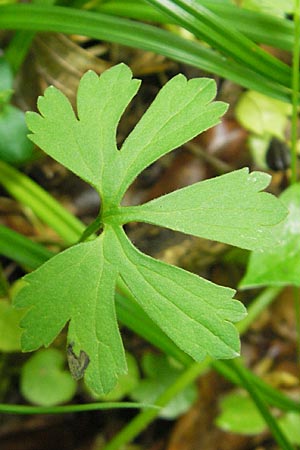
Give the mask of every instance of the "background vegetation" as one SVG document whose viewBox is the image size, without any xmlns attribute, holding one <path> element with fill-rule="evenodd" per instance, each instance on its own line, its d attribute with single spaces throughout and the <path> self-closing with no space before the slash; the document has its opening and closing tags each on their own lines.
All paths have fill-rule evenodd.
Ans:
<svg viewBox="0 0 300 450">
<path fill-rule="evenodd" d="M 83 1 L 57 3 L 36 1 L 28 4 L 2 2 L 0 8 L 1 43 L 4 57 L 1 61 L 0 173 L 1 193 L 0 251 L 2 255 L 0 321 L 0 397 L 0 438 L 3 448 L 41 448 L 41 429 L 43 435 L 42 448 L 57 448 L 57 435 L 63 448 L 117 449 L 121 448 L 164 449 L 200 449 L 295 448 L 300 445 L 299 426 L 299 228 L 300 213 L 297 159 L 299 36 L 299 2 L 213 1 L 161 0 Z M 76 383 L 66 370 L 65 335 L 60 336 L 51 347 L 31 354 L 20 354 L 20 312 L 11 307 L 11 300 L 21 285 L 16 281 L 25 273 L 37 268 L 54 254 L 77 241 L 85 228 L 96 216 L 99 205 L 98 196 L 63 167 L 46 157 L 27 140 L 23 110 L 35 110 L 37 97 L 49 83 L 65 91 L 73 103 L 79 78 L 89 68 L 99 73 L 118 62 L 127 62 L 136 77 L 143 79 L 144 88 L 120 124 L 118 138 L 120 144 L 145 110 L 161 86 L 180 71 L 189 78 L 197 76 L 214 76 L 218 86 L 218 99 L 229 102 L 230 107 L 222 123 L 147 169 L 131 187 L 126 198 L 127 204 L 139 204 L 180 187 L 246 166 L 272 173 L 273 179 L 270 189 L 291 210 L 288 225 L 279 225 L 276 231 L 282 246 L 269 252 L 252 254 L 220 244 L 215 244 L 150 227 L 130 225 L 126 231 L 139 248 L 148 253 L 232 288 L 243 287 L 237 295 L 247 306 L 249 314 L 238 326 L 243 335 L 242 358 L 238 360 L 193 362 L 135 305 L 126 289 L 116 294 L 117 315 L 125 337 L 129 373 L 120 380 L 117 388 L 104 399 L 95 397 L 82 382 Z M 164 407 L 146 409 L 137 414 L 129 410 L 114 412 L 110 402 L 121 402 L 123 407 L 129 407 L 127 400 Z M 109 411 L 85 412 L 103 408 Z M 80 415 L 64 413 L 82 411 Z M 49 412 L 60 415 L 40 415 Z"/>
</svg>

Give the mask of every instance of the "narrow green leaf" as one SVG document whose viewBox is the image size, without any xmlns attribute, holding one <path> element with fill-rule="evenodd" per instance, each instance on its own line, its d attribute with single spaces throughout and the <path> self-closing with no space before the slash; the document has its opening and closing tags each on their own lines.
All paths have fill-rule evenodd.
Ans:
<svg viewBox="0 0 300 450">
<path fill-rule="evenodd" d="M 218 286 L 182 269 L 163 263 L 141 253 L 131 244 L 121 228 L 117 231 L 119 244 L 115 242 L 114 246 L 119 245 L 119 251 L 124 261 L 120 269 L 120 274 L 123 280 L 138 302 L 154 322 L 181 348 L 196 360 L 201 361 L 207 353 L 216 358 L 231 358 L 239 355 L 239 345 L 238 332 L 231 322 L 237 322 L 245 316 L 245 309 L 241 303 L 231 299 L 234 293 L 232 289 Z M 111 244 L 115 236 L 111 235 Z"/>
<path fill-rule="evenodd" d="M 105 72 L 99 77 L 92 71 L 87 72 L 82 78 L 79 85 L 77 100 L 78 119 L 77 119 L 69 101 L 61 92 L 52 86 L 45 90 L 44 96 L 38 98 L 38 108 L 42 115 L 32 112 L 27 113 L 27 125 L 33 133 L 29 138 L 47 153 L 92 185 L 101 192 L 102 175 L 103 167 L 107 164 L 117 151 L 116 144 L 116 128 L 121 115 L 129 102 L 137 90 L 140 83 L 138 80 L 132 80 L 132 74 L 129 68 L 124 64 L 120 64 Z"/>
<path fill-rule="evenodd" d="M 270 15 L 269 10 L 265 12 L 253 11 L 239 7 L 229 2 L 205 0 L 201 0 L 201 5 L 205 7 L 216 14 L 229 29 L 235 28 L 255 42 L 270 45 L 277 48 L 292 51 L 293 43 L 293 22 L 287 19 Z M 176 23 L 175 19 L 165 14 L 143 1 L 139 0 L 114 0 L 99 3 L 95 6 L 95 10 L 105 13 L 144 21 L 148 21 L 165 24 Z"/>
<path fill-rule="evenodd" d="M 39 218 L 53 228 L 62 239 L 69 245 L 76 243 L 85 229 L 84 225 L 74 216 L 66 211 L 64 207 L 58 203 L 55 199 L 36 183 L 24 174 L 14 168 L 3 161 L 0 160 L 0 182 L 8 193 L 24 205 L 28 206 Z M 2 246 L 8 251 L 12 251 L 9 248 L 9 242 L 3 243 L 2 235 L 0 238 L 0 246 Z M 1 230 L 0 235 L 4 231 Z"/>
<path fill-rule="evenodd" d="M 188 0 L 146 0 L 151 4 L 156 7 L 164 13 L 176 19 L 177 23 L 185 28 L 201 40 L 203 40 L 213 47 L 217 49 L 223 54 L 241 63 L 245 66 L 263 75 L 268 74 L 269 78 L 277 82 L 282 82 L 287 88 L 290 84 L 291 71 L 289 67 L 281 61 L 268 53 L 233 27 L 228 27 L 226 23 L 213 12 L 198 2 L 192 2 Z M 273 65 L 275 73 L 269 73 Z"/>
<path fill-rule="evenodd" d="M 122 208 L 121 212 L 124 222 L 133 221 L 143 221 L 201 237 L 219 241 L 249 249 L 256 249 L 276 243 L 273 234 L 273 226 L 282 220 L 286 215 L 286 210 L 274 196 L 260 191 L 269 185 L 270 177 L 267 173 L 255 172 L 249 174 L 249 169 L 245 168 L 219 177 L 200 182 L 166 195 L 137 207 Z"/>
<path fill-rule="evenodd" d="M 126 364 L 122 344 L 117 325 L 114 303 L 114 292 L 117 275 L 117 268 L 110 261 L 103 246 L 103 235 L 93 241 L 77 245 L 52 258 L 32 274 L 27 275 L 24 279 L 28 284 L 16 295 L 15 302 L 16 307 L 26 307 L 30 308 L 20 324 L 24 329 L 22 337 L 22 347 L 24 351 L 32 351 L 43 345 L 47 347 L 69 321 L 68 342 L 73 346 L 75 355 L 80 355 L 81 351 L 85 352 L 90 361 L 86 369 L 86 382 L 91 389 L 100 394 L 105 393 L 112 389 L 116 382 L 119 374 L 126 372 Z"/>
<path fill-rule="evenodd" d="M 44 6 L 28 4 L 1 5 L 0 18 L 0 29 L 15 29 L 62 32 L 68 34 L 79 34 L 88 36 L 92 38 L 104 40 L 156 52 L 176 60 L 222 76 L 251 89 L 255 89 L 267 95 L 289 102 L 290 98 L 290 88 L 282 84 L 274 82 L 269 78 L 269 73 L 277 74 L 273 64 L 267 74 L 261 75 L 245 66 L 221 55 L 217 52 L 198 42 L 194 42 L 153 26 L 103 14 L 57 6 Z M 287 27 L 286 34 L 290 34 L 292 43 L 293 40 L 291 28 Z"/>
<path fill-rule="evenodd" d="M 22 235 L 0 224 L 0 254 L 5 256 L 17 262 L 23 266 L 30 269 L 34 269 L 38 268 L 41 264 L 54 255 L 54 253 L 48 250 L 44 247 L 36 242 L 34 242 Z"/>
<path fill-rule="evenodd" d="M 273 230 L 274 237 L 280 244 L 276 247 L 254 252 L 251 254 L 246 274 L 240 283 L 240 287 L 245 288 L 268 285 L 277 286 L 282 286 L 289 285 L 300 286 L 300 184 L 295 184 L 284 191 L 280 198 L 283 203 L 288 207 L 289 214 L 285 221 L 278 224 Z"/>
<path fill-rule="evenodd" d="M 183 144 L 205 130 L 219 123 L 221 117 L 227 109 L 227 105 L 221 102 L 211 102 L 216 94 L 216 86 L 213 80 L 204 78 L 187 80 L 183 75 L 179 74 L 173 78 L 162 88 L 149 108 L 123 144 L 118 163 L 122 169 L 120 182 L 117 187 L 115 203 L 119 202 L 128 187 L 140 172 L 160 157 Z"/>
</svg>

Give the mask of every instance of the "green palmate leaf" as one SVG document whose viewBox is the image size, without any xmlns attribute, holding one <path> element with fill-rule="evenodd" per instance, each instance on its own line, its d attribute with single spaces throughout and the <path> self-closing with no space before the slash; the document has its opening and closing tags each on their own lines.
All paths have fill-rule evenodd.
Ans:
<svg viewBox="0 0 300 450">
<path fill-rule="evenodd" d="M 277 225 L 273 230 L 274 237 L 281 245 L 269 248 L 262 251 L 252 252 L 246 274 L 241 282 L 240 287 L 247 288 L 258 286 L 271 285 L 278 286 L 291 285 L 300 286 L 300 184 L 295 184 L 283 192 L 280 198 L 283 203 L 288 207 L 289 214 L 286 220 Z"/>
<path fill-rule="evenodd" d="M 21 324 L 24 329 L 21 346 L 26 351 L 49 345 L 65 325 L 69 323 L 67 352 L 70 369 L 76 380 L 85 375 L 88 387 L 99 395 L 109 392 L 116 383 L 118 376 L 126 370 L 126 362 L 117 324 L 114 303 L 114 293 L 117 282 L 125 284 L 148 315 L 182 349 L 198 361 L 208 354 L 216 358 L 231 358 L 239 354 L 238 332 L 233 325 L 245 315 L 245 308 L 237 300 L 232 300 L 233 290 L 215 285 L 191 273 L 155 260 L 139 252 L 126 237 L 121 225 L 131 220 L 144 220 L 197 235 L 252 248 L 272 242 L 267 228 L 284 216 L 284 211 L 276 199 L 265 193 L 256 193 L 268 184 L 269 176 L 257 173 L 250 175 L 244 170 L 213 180 L 197 184 L 137 208 L 122 208 L 119 204 L 126 189 L 140 171 L 160 157 L 218 122 L 227 107 L 221 102 L 210 103 L 215 94 L 215 84 L 212 80 L 202 79 L 187 80 L 180 74 L 166 84 L 118 152 L 115 140 L 117 124 L 124 109 L 137 90 L 139 82 L 133 79 L 128 67 L 121 64 L 103 73 L 100 78 L 90 71 L 80 81 L 77 102 L 78 121 L 66 97 L 54 88 L 49 88 L 38 103 L 41 114 L 29 113 L 28 124 L 33 134 L 31 138 L 47 153 L 94 186 L 101 195 L 102 207 L 99 216 L 89 229 L 103 228 L 102 234 L 92 241 L 78 244 L 51 259 L 36 271 L 24 278 L 28 285 L 16 296 L 15 305 L 29 308 Z M 161 222 L 156 218 L 163 213 Z M 86 232 L 83 239 L 92 233 Z"/>
<path fill-rule="evenodd" d="M 276 198 L 266 192 L 259 192 L 269 184 L 270 178 L 268 174 L 257 172 L 250 173 L 247 168 L 202 182 L 197 183 L 164 196 L 137 207 L 122 208 L 122 218 L 126 218 L 126 221 L 142 221 L 166 227 L 186 233 L 201 237 L 219 241 L 249 249 L 255 249 L 275 243 L 271 226 L 281 221 L 286 215 L 286 209 L 280 206 Z"/>
</svg>

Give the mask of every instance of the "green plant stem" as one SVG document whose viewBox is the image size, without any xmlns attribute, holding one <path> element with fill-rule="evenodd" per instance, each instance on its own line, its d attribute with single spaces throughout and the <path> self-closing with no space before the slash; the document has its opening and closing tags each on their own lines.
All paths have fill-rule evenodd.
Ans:
<svg viewBox="0 0 300 450">
<path fill-rule="evenodd" d="M 278 425 L 276 420 L 269 411 L 268 406 L 257 388 L 249 379 L 245 370 L 241 364 L 239 364 L 239 361 L 234 360 L 233 363 L 234 368 L 240 379 L 241 383 L 248 392 L 252 398 L 254 402 L 260 413 L 272 432 L 273 436 L 278 444 L 280 449 L 285 450 L 295 450 L 287 438 Z"/>
<path fill-rule="evenodd" d="M 39 218 L 55 230 L 64 240 L 69 245 L 76 243 L 86 228 L 79 220 L 69 213 L 54 199 L 28 177 L 4 162 L 0 160 L 0 182 L 11 195 L 19 200 L 22 204 L 27 206 L 32 209 Z"/>
<path fill-rule="evenodd" d="M 68 405 L 48 407 L 37 406 L 17 405 L 0 404 L 0 414 L 21 414 L 25 415 L 36 414 L 61 414 L 79 412 L 92 411 L 96 410 L 117 409 L 139 409 L 141 408 L 157 410 L 159 407 L 154 405 L 144 404 L 132 402 L 104 402 L 100 403 L 93 403 L 78 405 Z"/>
<path fill-rule="evenodd" d="M 294 33 L 293 59 L 292 70 L 292 113 L 291 136 L 291 182 L 292 184 L 297 182 L 298 175 L 297 152 L 297 146 L 298 112 L 299 90 L 299 71 L 300 49 L 300 6 L 300 0 L 295 0 L 294 17 L 294 22 L 295 26 Z"/>
<path fill-rule="evenodd" d="M 86 228 L 83 233 L 79 240 L 79 242 L 83 242 L 87 240 L 92 237 L 93 238 L 95 238 L 95 234 L 96 232 L 101 230 L 102 226 L 102 223 L 101 212 L 100 212 L 97 218 L 87 227 Z"/>
<path fill-rule="evenodd" d="M 110 441 L 102 450 L 120 450 L 122 446 L 130 441 L 137 436 L 138 432 L 143 429 L 153 421 L 157 417 L 159 410 L 144 411 L 139 414 Z M 208 369 L 211 359 L 207 358 L 200 363 L 193 363 L 176 380 L 163 394 L 159 396 L 155 403 L 156 406 L 164 407 L 166 405 L 180 392 L 196 379 L 197 379 L 199 375 L 204 373 L 204 371 Z"/>
</svg>

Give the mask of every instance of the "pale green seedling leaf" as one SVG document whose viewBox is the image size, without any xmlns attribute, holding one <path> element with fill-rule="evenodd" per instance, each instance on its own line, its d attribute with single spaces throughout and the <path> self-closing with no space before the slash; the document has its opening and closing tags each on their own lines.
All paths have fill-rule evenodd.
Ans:
<svg viewBox="0 0 300 450">
<path fill-rule="evenodd" d="M 272 14 L 277 16 L 284 17 L 286 13 L 293 13 L 294 9 L 294 0 L 243 0 L 241 4 L 244 8 L 249 9 L 256 11 L 265 12 L 269 14 Z"/>
<path fill-rule="evenodd" d="M 71 400 L 75 394 L 78 384 L 74 381 L 69 372 L 64 369 L 65 362 L 65 358 L 62 352 L 56 349 L 45 349 L 33 354 L 23 366 L 21 370 L 21 392 L 25 399 L 34 404 L 45 406 L 52 406 L 67 402 Z"/>
<path fill-rule="evenodd" d="M 170 386 L 171 386 L 182 373 L 184 369 L 172 365 L 165 355 L 159 355 L 150 353 L 146 353 L 142 361 L 143 370 L 146 377 L 143 379 L 133 391 L 130 396 L 133 400 L 145 403 L 154 403 L 161 394 Z M 159 417 L 167 419 L 174 419 L 186 412 L 193 404 L 197 398 L 197 389 L 195 383 L 189 385 L 172 399 L 159 413 Z"/>
<path fill-rule="evenodd" d="M 232 289 L 218 286 L 198 276 L 181 269 L 156 260 L 138 251 L 130 242 L 122 229 L 118 229 L 118 236 L 119 251 L 124 262 L 120 270 L 120 275 L 140 305 L 151 318 L 176 344 L 196 360 L 200 361 L 208 354 L 215 358 L 233 358 L 239 354 L 240 347 L 237 330 L 232 323 L 240 320 L 247 314 L 244 307 L 240 302 L 231 299 L 234 293 Z"/>
<path fill-rule="evenodd" d="M 300 445 L 300 430 L 299 425 L 300 421 L 300 417 L 299 413 L 293 412 L 292 411 L 285 414 L 281 417 L 279 418 L 278 423 L 283 432 L 288 436 L 290 441 L 296 445 Z"/>
<path fill-rule="evenodd" d="M 232 392 L 223 398 L 220 405 L 221 411 L 220 415 L 216 418 L 216 425 L 225 431 L 233 433 L 249 435 L 255 435 L 262 432 L 267 428 L 264 420 L 253 401 L 246 393 L 236 392 Z"/>
<path fill-rule="evenodd" d="M 196 78 L 188 81 L 183 75 L 179 74 L 170 80 L 159 92 L 151 105 L 123 144 L 120 154 L 120 161 L 116 161 L 117 165 L 114 170 L 119 172 L 120 179 L 115 188 L 116 196 L 115 201 L 119 202 L 128 187 L 142 170 L 162 156 L 183 144 L 205 130 L 217 124 L 227 108 L 227 104 L 220 102 L 212 102 L 216 94 L 216 85 L 212 79 Z"/>
<path fill-rule="evenodd" d="M 117 272 L 116 266 L 110 259 L 109 252 L 104 243 L 104 234 L 94 241 L 77 245 L 63 252 L 51 259 L 38 269 L 23 279 L 29 284 L 19 292 L 15 298 L 15 304 L 19 307 L 25 307 L 30 308 L 20 325 L 25 329 L 22 336 L 22 347 L 24 351 L 31 351 L 50 344 L 69 321 L 68 341 L 72 347 L 75 354 L 79 357 L 81 350 L 89 357 L 89 363 L 85 371 L 86 381 L 91 389 L 100 394 L 110 391 L 116 383 L 119 374 L 126 372 L 126 363 L 122 344 L 117 325 L 114 301 L 114 295 Z"/>
<path fill-rule="evenodd" d="M 256 172 L 251 173 L 245 168 L 225 175 L 197 183 L 166 195 L 137 207 L 124 208 L 123 217 L 126 217 L 126 221 L 140 221 L 150 223 L 204 238 L 210 239 L 252 250 L 266 246 L 274 245 L 275 241 L 273 234 L 273 225 L 281 221 L 286 215 L 286 210 L 275 197 L 265 192 L 259 192 L 270 183 L 270 176 L 264 173 Z"/>
<path fill-rule="evenodd" d="M 27 124 L 32 133 L 29 138 L 49 155 L 64 165 L 76 174 L 96 188 L 100 193 L 104 167 L 109 167 L 110 162 L 116 155 L 117 150 L 116 143 L 116 128 L 122 114 L 129 102 L 138 90 L 140 82 L 132 78 L 132 74 L 129 68 L 122 63 L 108 70 L 99 77 L 92 71 L 87 72 L 82 78 L 79 85 L 77 99 L 77 108 L 78 120 L 69 101 L 59 90 L 52 86 L 46 89 L 44 96 L 39 97 L 38 104 L 39 114 L 31 112 L 27 113 Z"/>
<path fill-rule="evenodd" d="M 275 136 L 283 141 L 285 138 L 284 132 L 288 121 L 288 116 L 291 112 L 291 106 L 288 104 L 275 99 L 273 99 L 255 91 L 248 91 L 242 95 L 236 107 L 235 111 L 236 117 L 243 127 L 253 133 L 261 136 L 266 135 Z"/>
<path fill-rule="evenodd" d="M 290 212 L 286 219 L 273 228 L 274 237 L 280 244 L 277 246 L 268 248 L 263 251 L 258 251 L 251 254 L 246 274 L 241 282 L 240 287 L 245 288 L 268 285 L 279 286 L 291 285 L 300 286 L 300 184 L 294 184 L 283 192 L 280 199 Z"/>
</svg>

